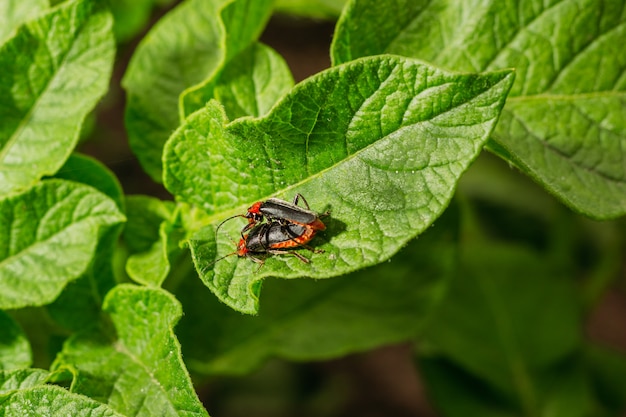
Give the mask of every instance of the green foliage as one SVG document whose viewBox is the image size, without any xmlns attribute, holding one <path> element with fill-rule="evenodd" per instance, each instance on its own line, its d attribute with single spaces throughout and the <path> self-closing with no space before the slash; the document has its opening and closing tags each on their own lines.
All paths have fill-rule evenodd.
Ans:
<svg viewBox="0 0 626 417">
<path fill-rule="evenodd" d="M 516 69 L 517 76 L 489 148 L 503 158 L 510 161 L 573 209 L 591 217 L 603 219 L 626 215 L 626 171 L 622 152 L 626 145 L 626 120 L 623 116 L 626 102 L 625 53 L 620 45 L 626 34 L 626 16 L 623 12 L 624 2 L 574 1 L 537 5 L 525 0 L 506 8 L 497 2 L 460 3 L 440 1 L 403 1 L 381 2 L 366 0 L 352 2 L 340 20 L 332 48 L 332 59 L 336 64 L 375 54 L 392 53 L 419 58 L 452 69 L 464 71 L 482 71 L 512 67 Z"/>
<path fill-rule="evenodd" d="M 0 47 L 0 66 L 3 70 L 3 77 L 0 81 L 0 95 L 3 101 L 0 112 L 0 193 L 4 194 L 29 187 L 44 176 L 53 174 L 61 167 L 76 145 L 83 120 L 106 91 L 111 72 L 115 49 L 111 32 L 112 20 L 110 13 L 102 6 L 102 1 L 86 1 L 64 3 L 37 19 L 27 22 L 18 28 L 16 34 Z M 58 116 L 62 108 L 63 117 Z"/>
<path fill-rule="evenodd" d="M 332 214 L 326 234 L 332 241 L 320 246 L 326 255 L 316 257 L 314 264 L 308 265 L 295 258 L 274 257 L 256 274 L 254 264 L 232 258 L 213 265 L 215 260 L 233 251 L 229 239 L 215 245 L 215 226 L 205 227 L 191 237 L 189 243 L 194 261 L 203 281 L 227 304 L 245 313 L 256 313 L 261 280 L 264 276 L 328 278 L 384 261 L 433 222 L 445 209 L 452 196 L 455 183 L 487 140 L 512 80 L 510 72 L 492 73 L 478 76 L 446 73 L 418 62 L 397 57 L 385 56 L 361 60 L 331 69 L 302 83 L 273 108 L 267 116 L 259 119 L 241 119 L 228 124 L 222 109 L 214 100 L 188 118 L 169 140 L 164 151 L 164 185 L 181 201 L 201 207 L 223 220 L 235 206 L 240 213 L 257 200 L 276 194 L 288 200 L 295 191 L 307 195 L 327 195 L 326 203 Z M 239 175 L 245 179 L 233 192 L 231 182 Z"/>
<path fill-rule="evenodd" d="M 173 332 L 173 327 L 182 314 L 181 306 L 171 295 L 162 290 L 143 288 L 132 285 L 119 285 L 107 295 L 102 309 L 109 314 L 115 328 L 115 334 L 100 328 L 77 334 L 67 341 L 54 366 L 60 369 L 66 367 L 76 373 L 72 390 L 108 404 L 123 415 L 167 415 L 196 416 L 208 415 L 196 397 L 180 354 L 180 347 Z"/>
<path fill-rule="evenodd" d="M 205 84 L 210 84 L 211 78 L 219 73 L 219 69 L 257 38 L 267 19 L 270 10 L 268 1 L 191 0 L 180 5 L 160 21 L 142 42 L 133 56 L 123 80 L 123 85 L 127 92 L 126 122 L 130 143 L 144 168 L 156 182 L 161 180 L 161 155 L 163 145 L 173 130 L 180 125 L 181 119 L 193 106 L 203 106 Z M 249 15 L 250 21 L 236 18 Z M 178 111 L 179 95 L 183 107 Z"/>
<path fill-rule="evenodd" d="M 323 18 L 338 16 L 343 1 L 185 0 L 147 29 L 151 13 L 174 3 L 168 0 L 5 1 L 0 4 L 0 325 L 0 416 L 208 416 L 189 376 L 248 375 L 272 358 L 294 361 L 326 360 L 391 344 L 416 341 L 414 355 L 431 401 L 441 416 L 620 416 L 626 407 L 626 356 L 583 338 L 585 318 L 623 267 L 625 243 L 623 221 L 597 222 L 589 219 L 616 219 L 626 213 L 626 51 L 621 46 L 626 30 L 624 1 L 568 0 L 556 3 L 351 0 L 340 14 L 330 52 L 332 67 L 295 84 L 287 63 L 276 51 L 258 41 L 273 11 Z M 124 120 L 131 148 L 149 176 L 173 195 L 173 202 L 148 195 L 126 195 L 116 176 L 99 160 L 75 152 L 79 138 L 99 129 L 102 118 L 92 117 L 93 129 L 85 129 L 86 119 L 106 93 L 115 58 L 115 43 L 128 44 L 145 30 L 122 81 L 127 97 Z M 308 263 L 289 253 L 258 254 L 262 265 L 235 253 L 247 219 L 240 218 L 253 203 L 275 197 L 289 201 L 300 192 L 327 227 L 308 242 L 313 250 L 294 248 Z"/>
</svg>

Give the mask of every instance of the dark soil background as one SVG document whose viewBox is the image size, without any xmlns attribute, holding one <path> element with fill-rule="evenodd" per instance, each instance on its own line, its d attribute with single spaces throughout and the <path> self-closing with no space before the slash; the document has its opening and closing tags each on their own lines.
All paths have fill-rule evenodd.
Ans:
<svg viewBox="0 0 626 417">
<path fill-rule="evenodd" d="M 378 349 L 326 362 L 302 364 L 290 364 L 280 361 L 273 361 L 252 375 L 240 378 L 221 378 L 199 383 L 200 397 L 213 417 L 305 417 L 309 416 L 354 417 L 422 417 L 437 416 L 429 404 L 413 358 L 412 348 L 407 343 Z M 161 185 L 155 183 L 145 174 L 129 148 L 124 127 L 124 93 L 120 86 L 121 79 L 138 40 L 129 44 L 120 46 L 110 92 L 99 107 L 91 139 L 80 146 L 80 151 L 95 157 L 104 163 L 118 176 L 126 194 L 145 194 L 167 199 L 172 198 Z M 329 49 L 335 23 L 279 17 L 271 20 L 261 40 L 275 49 L 286 59 L 297 82 L 330 66 Z M 621 287 L 610 290 L 588 318 L 586 330 L 589 337 L 626 353 L 626 273 L 622 272 Z M 153 16 L 152 24 L 165 13 L 162 9 Z"/>
</svg>

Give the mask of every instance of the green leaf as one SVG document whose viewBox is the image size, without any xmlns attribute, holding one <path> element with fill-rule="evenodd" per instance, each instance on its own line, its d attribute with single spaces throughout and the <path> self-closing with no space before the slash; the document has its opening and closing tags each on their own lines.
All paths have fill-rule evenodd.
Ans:
<svg viewBox="0 0 626 417">
<path fill-rule="evenodd" d="M 48 371 L 40 369 L 21 369 L 17 370 L 9 371 L 0 370 L 0 404 L 2 401 L 2 396 L 7 394 L 9 392 L 31 388 L 42 385 L 46 382 L 50 374 Z"/>
<path fill-rule="evenodd" d="M 514 67 L 518 75 L 489 148 L 516 165 L 574 210 L 598 219 L 614 218 L 626 214 L 626 120 L 623 116 L 626 99 L 626 50 L 620 46 L 626 35 L 626 19 L 622 2 L 580 1 L 570 0 L 552 4 L 537 5 L 529 1 L 519 0 L 505 6 L 494 1 L 477 4 L 437 1 L 429 2 L 360 0 L 351 2 L 340 19 L 333 44 L 332 57 L 335 64 L 368 55 L 394 53 L 423 59 L 455 70 L 480 71 Z"/>
<path fill-rule="evenodd" d="M 127 260 L 126 271 L 132 279 L 142 284 L 160 286 L 170 270 L 170 255 L 175 256 L 174 252 L 179 253 L 178 240 L 176 236 L 179 230 L 179 217 L 174 203 L 147 196 L 136 195 L 127 197 L 128 211 L 127 209 L 128 225 L 124 232 L 124 240 L 131 254 Z"/>
<path fill-rule="evenodd" d="M 424 345 L 439 355 L 444 356 L 507 398 L 514 398 L 526 415 L 541 415 L 537 411 L 548 399 L 544 399 L 545 385 L 551 384 L 549 374 L 557 364 L 576 352 L 581 344 L 579 312 L 572 284 L 564 275 L 555 273 L 556 268 L 546 259 L 524 248 L 497 244 L 476 243 L 461 249 L 461 273 L 452 282 L 450 290 L 429 323 L 422 336 Z"/>
<path fill-rule="evenodd" d="M 26 192 L 0 200 L 0 308 L 14 308 L 47 304 L 55 299 L 67 283 L 81 276 L 90 264 L 98 242 L 101 229 L 124 221 L 124 217 L 110 199 L 90 187 L 62 180 L 52 180 L 42 182 Z"/>
<path fill-rule="evenodd" d="M 270 280 L 265 283 L 263 304 L 257 317 L 243 316 L 217 301 L 197 279 L 186 279 L 177 292 L 177 296 L 186 307 L 185 314 L 177 330 L 183 346 L 186 361 L 193 371 L 211 374 L 242 374 L 250 372 L 270 357 L 280 357 L 292 360 L 318 360 L 336 357 L 402 341 L 414 339 L 442 297 L 450 278 L 456 271 L 456 244 L 457 210 L 448 210 L 431 229 L 399 252 L 390 262 L 330 280 Z M 197 334 L 216 335 L 197 344 Z"/>
<path fill-rule="evenodd" d="M 387 56 L 359 60 L 321 73 L 300 84 L 265 117 L 258 119 L 240 119 L 228 124 L 221 108 L 214 102 L 190 116 L 165 147 L 165 185 L 179 200 L 201 207 L 219 221 L 234 213 L 241 213 L 254 202 L 274 195 L 288 200 L 297 192 L 318 198 L 309 202 L 318 213 L 330 209 L 328 228 L 317 245 L 326 252 L 307 265 L 293 257 L 271 257 L 261 270 L 247 259 L 228 258 L 216 264 L 214 276 L 212 262 L 235 249 L 230 239 L 221 239 L 216 250 L 214 225 L 207 226 L 189 240 L 194 261 L 203 281 L 227 304 L 242 312 L 256 313 L 261 279 L 265 276 L 323 278 L 347 273 L 388 259 L 407 242 L 428 227 L 446 208 L 454 192 L 456 181 L 477 155 L 495 122 L 513 77 L 509 71 L 477 75 L 448 73 L 411 59 Z M 236 221 L 224 227 L 224 235 L 236 236 Z"/>
<path fill-rule="evenodd" d="M 116 176 L 104 165 L 99 161 L 89 156 L 77 153 L 72 153 L 60 170 L 56 173 L 55 178 L 63 179 L 80 183 L 91 186 L 109 197 L 114 201 L 120 210 L 124 210 L 124 196 L 122 188 Z"/>
<path fill-rule="evenodd" d="M 233 58 L 221 71 L 216 77 L 202 87 L 202 92 L 195 95 L 188 94 L 184 97 L 188 106 L 187 113 L 190 113 L 204 106 L 207 101 L 214 97 L 223 105 L 229 119 L 234 119 L 245 116 L 261 116 L 267 113 L 274 104 L 293 87 L 293 78 L 287 65 L 280 55 L 270 48 L 260 43 L 255 43 Z"/>
<path fill-rule="evenodd" d="M 92 325 L 100 320 L 102 302 L 106 293 L 115 285 L 116 281 L 112 265 L 114 253 L 121 230 L 122 225 L 116 224 L 109 226 L 104 226 L 101 230 L 101 234 L 95 252 L 97 254 L 81 277 L 69 283 L 55 301 L 47 307 L 48 313 L 57 323 L 66 328 L 76 331 Z M 98 161 L 87 156 L 74 153 L 70 157 L 59 171 L 55 177 L 78 182 L 92 186 L 112 199 L 120 210 L 124 210 L 124 201 L 123 192 L 117 178 L 103 165 Z"/>
<path fill-rule="evenodd" d="M 180 5 L 157 23 L 137 48 L 122 82 L 127 94 L 127 104 L 125 118 L 130 144 L 146 172 L 156 181 L 161 182 L 161 157 L 163 145 L 171 133 L 180 123 L 179 96 L 184 90 L 210 78 L 229 56 L 234 56 L 252 42 L 260 32 L 264 20 L 256 21 L 258 15 L 250 13 L 242 22 L 236 19 L 249 2 L 240 0 L 233 3 L 229 0 L 190 0 Z M 240 26 L 251 21 L 260 26 Z"/>
<path fill-rule="evenodd" d="M 159 227 L 162 222 L 170 218 L 174 212 L 176 208 L 175 204 L 170 201 L 163 201 L 151 196 L 137 195 L 130 195 L 126 197 L 126 213 L 128 220 L 123 235 L 124 241 L 127 245 L 131 253 L 141 252 L 148 250 L 153 243 L 159 240 Z"/>
<path fill-rule="evenodd" d="M 0 109 L 0 180 L 0 195 L 29 187 L 43 176 L 53 174 L 61 167 L 72 151 L 78 140 L 83 120 L 107 90 L 115 51 L 113 37 L 111 32 L 112 20 L 110 13 L 103 7 L 103 2 L 91 0 L 65 2 L 45 15 L 20 27 L 16 35 L 0 48 L 0 65 L 3 75 L 0 81 L 0 94 L 4 103 Z"/>
<path fill-rule="evenodd" d="M 261 55 L 257 57 L 250 57 L 259 59 L 258 63 L 252 62 L 245 56 L 255 52 L 251 50 L 242 57 L 236 58 L 242 51 L 255 44 L 251 43 L 258 38 L 270 16 L 273 0 L 238 0 L 232 2 L 220 12 L 226 34 L 222 47 L 224 51 L 223 60 L 213 73 L 202 82 L 186 90 L 180 97 L 181 120 L 201 108 L 211 99 L 215 97 L 215 84 L 222 84 L 221 90 L 228 88 L 227 84 L 232 83 L 232 88 L 252 83 L 256 84 L 256 80 L 251 80 L 247 77 L 268 77 L 268 68 L 263 67 L 264 55 L 270 55 L 269 48 L 259 51 Z M 273 53 L 270 61 L 279 71 L 275 80 L 272 77 L 272 87 L 280 90 L 284 83 L 293 84 L 289 73 L 286 78 L 284 73 L 289 71 L 284 62 Z M 257 67 L 247 71 L 244 70 L 256 63 Z M 232 71 L 240 72 L 239 76 L 228 73 Z M 261 79 L 261 84 L 269 81 Z M 234 58 L 236 62 L 229 64 Z M 241 68 L 246 72 L 241 74 Z M 251 100 L 247 96 L 246 101 Z"/>
<path fill-rule="evenodd" d="M 547 94 L 541 97 L 524 97 L 510 99 L 503 112 L 501 120 L 493 136 L 494 142 L 489 144 L 489 149 L 510 161 L 541 184 L 550 192 L 575 211 L 599 219 L 615 218 L 626 214 L 626 151 L 626 124 L 623 114 L 626 103 L 626 93 L 610 92 L 584 94 Z M 546 124 L 546 114 L 551 115 L 551 120 Z"/>
<path fill-rule="evenodd" d="M 92 417 L 123 417 L 122 415 L 115 412 L 105 405 L 92 400 L 86 397 L 71 393 L 62 388 L 52 385 L 47 385 L 24 389 L 17 390 L 0 397 L 0 405 L 3 409 L 3 417 L 30 417 L 53 416 Z"/>
<path fill-rule="evenodd" d="M 103 307 L 110 315 L 117 333 L 117 340 L 103 331 L 95 331 L 78 335 L 68 340 L 54 365 L 57 370 L 66 367 L 78 370 L 72 390 L 102 401 L 123 415 L 162 416 L 208 416 L 197 397 L 181 358 L 180 346 L 173 333 L 173 328 L 182 313 L 180 305 L 170 294 L 162 290 L 144 288 L 131 285 L 119 285 L 108 294 Z"/>
<path fill-rule="evenodd" d="M 0 44 L 2 44 L 6 38 L 10 37 L 15 29 L 25 22 L 35 17 L 48 8 L 48 0 L 5 0 L 0 3 Z"/>
<path fill-rule="evenodd" d="M 0 329 L 3 329 L 0 333 L 0 371 L 27 367 L 32 364 L 32 352 L 27 338 L 17 323 L 9 316 L 4 312 L 0 310 Z"/>
</svg>

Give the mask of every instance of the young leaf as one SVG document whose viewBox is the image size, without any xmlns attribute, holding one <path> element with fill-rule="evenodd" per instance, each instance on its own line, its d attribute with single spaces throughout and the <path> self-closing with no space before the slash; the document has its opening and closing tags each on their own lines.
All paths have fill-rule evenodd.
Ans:
<svg viewBox="0 0 626 417">
<path fill-rule="evenodd" d="M 0 329 L 3 329 L 0 333 L 0 371 L 21 368 L 26 368 L 32 364 L 32 352 L 27 338 L 17 323 L 9 316 L 4 312 L 0 310 Z"/>
<path fill-rule="evenodd" d="M 399 0 L 384 3 L 371 0 L 351 1 L 340 20 L 333 44 L 332 58 L 335 64 L 365 56 L 384 53 L 394 53 L 423 59 L 455 70 L 480 71 L 514 67 L 518 75 L 489 148 L 498 155 L 514 163 L 571 208 L 592 217 L 602 219 L 617 217 L 626 214 L 626 119 L 623 115 L 626 98 L 626 51 L 619 42 L 626 36 L 626 15 L 621 2 L 567 1 L 539 6 L 525 0 L 519 0 L 504 6 L 496 2 L 464 5 L 442 1 L 418 2 Z"/>
<path fill-rule="evenodd" d="M 117 333 L 117 340 L 104 332 L 95 330 L 69 339 L 54 365 L 55 368 L 69 367 L 77 370 L 76 380 L 71 389 L 99 400 L 124 415 L 161 416 L 208 416 L 197 397 L 181 358 L 180 346 L 173 333 L 173 328 L 182 313 L 180 305 L 170 294 L 162 290 L 144 288 L 131 285 L 120 285 L 112 290 L 105 299 L 104 310 L 110 314 Z"/>
<path fill-rule="evenodd" d="M 382 56 L 359 60 L 323 72 L 298 85 L 262 119 L 238 119 L 228 125 L 221 107 L 214 102 L 189 117 L 183 126 L 174 133 L 164 149 L 165 185 L 179 200 L 201 207 L 219 221 L 234 213 L 241 213 L 254 202 L 275 195 L 289 200 L 297 192 L 318 198 L 308 201 L 316 212 L 331 210 L 321 248 L 327 252 L 308 264 L 289 256 L 270 257 L 262 269 L 248 260 L 226 259 L 212 266 L 214 260 L 234 250 L 234 244 L 222 238 L 216 250 L 214 226 L 208 226 L 190 239 L 189 246 L 202 279 L 225 303 L 242 312 L 256 312 L 261 279 L 265 276 L 325 278 L 353 271 L 388 259 L 407 242 L 425 229 L 443 212 L 454 192 L 456 181 L 477 155 L 491 131 L 513 78 L 510 71 L 481 74 L 451 74 L 411 59 L 391 56 Z M 225 234 L 235 230 L 234 220 L 223 229 Z"/>
<path fill-rule="evenodd" d="M 264 301 L 258 317 L 244 316 L 222 304 L 196 279 L 186 279 L 177 292 L 177 296 L 186 307 L 185 314 L 177 328 L 187 363 L 193 371 L 210 374 L 240 374 L 249 373 L 269 358 L 275 356 L 295 360 L 320 360 L 415 338 L 448 285 L 449 279 L 455 272 L 457 254 L 455 241 L 457 224 L 456 211 L 447 210 L 435 226 L 400 251 L 390 262 L 331 280 L 270 280 L 264 284 Z M 217 335 L 197 344 L 198 334 Z"/>
<path fill-rule="evenodd" d="M 2 44 L 6 38 L 12 35 L 13 31 L 22 24 L 30 19 L 34 18 L 43 11 L 48 8 L 48 0 L 5 0 L 0 3 L 0 44 Z"/>
<path fill-rule="evenodd" d="M 148 196 L 135 195 L 127 197 L 127 209 L 128 225 L 124 232 L 124 240 L 131 254 L 128 258 L 125 270 L 132 279 L 145 285 L 153 285 L 160 286 L 170 270 L 170 254 L 179 253 L 178 241 L 172 233 L 180 231 L 175 225 L 178 214 L 174 217 L 176 210 L 175 204 L 169 201 L 164 201 Z"/>
<path fill-rule="evenodd" d="M 260 43 L 254 43 L 231 60 L 210 83 L 204 84 L 202 96 L 197 96 L 193 105 L 186 110 L 190 113 L 203 106 L 211 97 L 216 99 L 223 105 L 228 118 L 232 120 L 240 117 L 249 116 L 259 117 L 267 113 L 274 104 L 293 87 L 293 78 L 287 65 L 280 55 L 270 48 Z M 189 94 L 186 99 L 193 100 Z"/>
<path fill-rule="evenodd" d="M 216 68 L 215 72 L 197 85 L 190 88 L 181 95 L 180 100 L 181 119 L 202 108 L 206 102 L 213 98 L 213 90 L 218 78 L 227 71 L 233 70 L 232 65 L 229 69 L 225 67 L 228 63 L 253 43 L 260 35 L 270 15 L 272 0 L 238 0 L 232 2 L 222 11 L 221 16 L 227 35 L 222 46 L 225 54 L 221 66 Z M 282 85 L 284 81 L 282 72 L 289 71 L 283 62 L 284 67 L 278 75 L 280 77 L 275 80 L 277 87 Z M 233 65 L 240 66 L 241 62 Z M 263 75 L 267 76 L 266 70 Z M 273 62 L 279 61 L 275 58 Z M 253 75 L 252 70 L 249 75 Z"/>
<path fill-rule="evenodd" d="M 4 103 L 0 108 L 0 174 L 0 195 L 29 187 L 43 176 L 54 174 L 63 164 L 76 144 L 84 118 L 107 90 L 114 54 L 114 43 L 111 31 L 112 18 L 100 0 L 73 0 L 62 4 L 45 15 L 20 27 L 16 35 L 0 48 L 0 66 L 2 70 L 0 81 L 0 94 Z"/>
<path fill-rule="evenodd" d="M 127 104 L 125 118 L 130 144 L 146 172 L 156 181 L 161 182 L 161 157 L 163 145 L 171 133 L 180 124 L 179 95 L 186 89 L 204 81 L 213 75 L 227 57 L 235 55 L 257 38 L 266 18 L 253 13 L 244 21 L 252 25 L 242 27 L 239 21 L 229 19 L 231 9 L 241 13 L 241 3 L 248 4 L 247 0 L 190 0 L 180 5 L 160 21 L 141 42 L 130 63 L 122 83 L 127 93 Z M 252 3 L 257 5 L 268 3 L 264 1 Z"/>
<path fill-rule="evenodd" d="M 42 385 L 31 388 L 14 390 L 3 396 L 0 396 L 0 403 L 3 408 L 3 417 L 30 417 L 53 416 L 92 417 L 123 417 L 122 415 L 115 412 L 105 405 L 84 396 L 71 393 L 60 387 L 52 385 Z"/>
<path fill-rule="evenodd" d="M 123 222 L 125 218 L 110 199 L 90 187 L 62 180 L 52 180 L 42 182 L 24 193 L 0 199 L 0 308 L 14 308 L 46 304 L 54 300 L 66 284 L 82 275 L 91 262 L 102 228 Z"/>
</svg>

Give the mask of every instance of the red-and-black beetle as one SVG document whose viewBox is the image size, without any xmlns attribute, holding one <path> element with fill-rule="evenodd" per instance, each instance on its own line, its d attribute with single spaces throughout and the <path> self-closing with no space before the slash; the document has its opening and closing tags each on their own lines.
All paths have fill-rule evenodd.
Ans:
<svg viewBox="0 0 626 417">
<path fill-rule="evenodd" d="M 236 254 L 240 257 L 246 257 L 262 266 L 265 261 L 260 257 L 267 254 L 282 255 L 288 254 L 296 257 L 303 262 L 308 263 L 311 261 L 291 249 L 303 247 L 315 253 L 322 253 L 325 251 L 318 249 L 313 249 L 306 244 L 311 241 L 316 234 L 317 230 L 307 225 L 303 225 L 294 223 L 283 223 L 274 221 L 272 222 L 258 224 L 252 227 L 248 234 L 243 235 L 237 246 L 237 250 L 216 260 L 215 262 Z"/>
<path fill-rule="evenodd" d="M 276 198 L 270 198 L 264 201 L 257 202 L 248 208 L 247 213 L 229 217 L 219 224 L 215 232 L 227 221 L 237 217 L 243 217 L 248 219 L 248 224 L 241 230 L 242 238 L 245 232 L 253 228 L 256 224 L 261 222 L 266 218 L 269 223 L 280 223 L 284 225 L 293 224 L 303 225 L 316 231 L 322 231 L 326 229 L 325 224 L 320 220 L 320 216 L 315 212 L 311 210 L 307 201 L 301 194 L 297 193 L 292 203 Z M 305 203 L 306 209 L 297 205 L 300 199 Z M 329 214 L 325 213 L 322 216 Z"/>
</svg>

